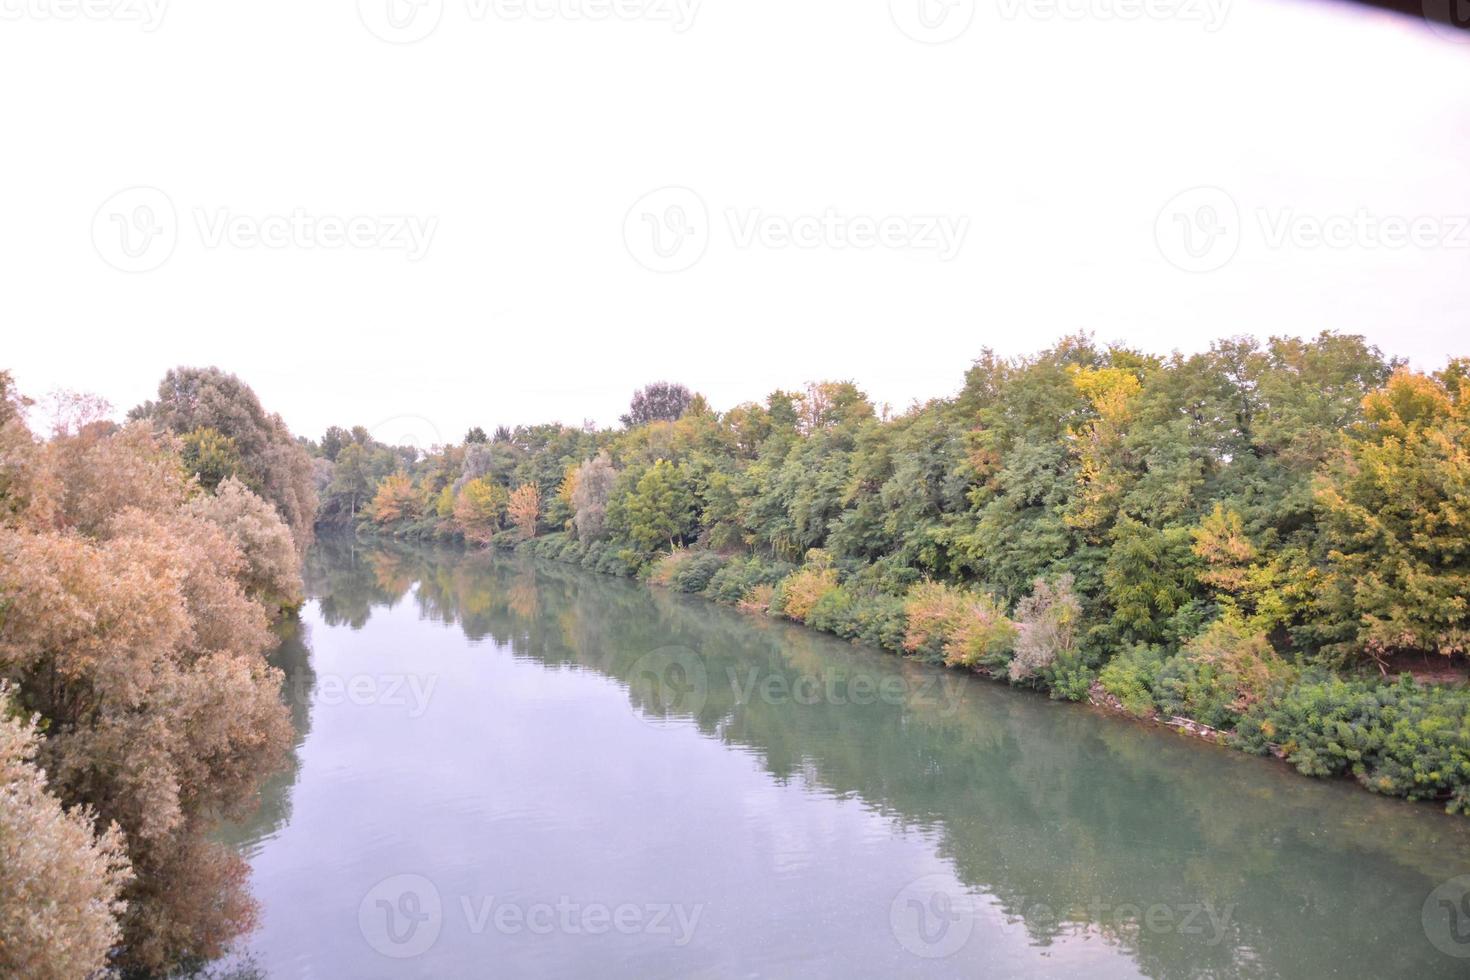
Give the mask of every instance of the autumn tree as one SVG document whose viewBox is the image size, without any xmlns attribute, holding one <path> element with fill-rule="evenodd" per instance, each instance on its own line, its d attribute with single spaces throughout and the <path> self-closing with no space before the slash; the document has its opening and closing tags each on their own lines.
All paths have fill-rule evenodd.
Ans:
<svg viewBox="0 0 1470 980">
<path fill-rule="evenodd" d="M 372 520 L 379 525 L 386 525 L 418 516 L 421 500 L 411 477 L 402 470 L 390 475 L 379 484 L 369 507 Z"/>
<path fill-rule="evenodd" d="M 488 544 L 500 527 L 510 501 L 510 494 L 506 489 L 488 478 L 482 477 L 469 481 L 460 490 L 453 504 L 453 519 L 467 541 L 477 544 Z"/>
<path fill-rule="evenodd" d="M 247 572 L 242 580 L 247 593 L 270 608 L 293 608 L 300 605 L 304 597 L 301 574 L 290 532 L 276 510 L 237 479 L 230 477 L 220 484 L 214 494 L 199 495 L 188 502 L 188 512 L 203 518 L 226 532 L 245 560 Z"/>
<path fill-rule="evenodd" d="M 240 472 L 242 464 L 233 440 L 213 428 L 201 427 L 183 435 L 180 441 L 182 461 L 186 469 L 195 474 L 204 488 L 212 492 L 225 480 L 233 477 Z"/>
<path fill-rule="evenodd" d="M 129 414 L 132 419 L 147 419 L 180 437 L 207 428 L 230 440 L 239 460 L 239 475 L 248 486 L 275 506 L 291 530 L 299 552 L 303 552 L 311 537 L 317 505 L 310 457 L 291 435 L 280 416 L 265 412 L 253 390 L 236 376 L 214 368 L 179 368 L 169 370 L 159 387 L 157 400 L 140 405 Z"/>
<path fill-rule="evenodd" d="M 1470 541 L 1465 524 L 1470 505 L 1470 362 L 1455 361 L 1444 371 L 1432 376 L 1401 370 L 1383 388 L 1364 399 L 1364 419 L 1344 436 L 1341 451 L 1325 470 L 1317 489 L 1326 555 L 1311 632 L 1333 654 L 1344 658 L 1364 654 L 1380 660 L 1397 651 L 1428 651 L 1448 655 L 1465 652 L 1470 643 Z"/>
<path fill-rule="evenodd" d="M 578 538 L 584 541 L 598 540 L 603 534 L 606 520 L 607 505 L 618 474 L 609 456 L 601 452 L 597 457 L 583 462 L 578 470 L 572 500 L 574 511 L 574 525 Z"/>
<path fill-rule="evenodd" d="M 274 643 L 267 609 L 250 593 L 251 565 L 236 542 L 233 495 L 216 515 L 189 503 L 200 491 L 181 464 L 170 437 L 140 423 L 123 427 L 96 422 L 46 444 L 23 445 L 24 431 L 8 426 L 5 438 L 45 478 L 28 485 L 60 499 L 8 509 L 0 527 L 0 590 L 6 605 L 0 620 L 0 681 L 9 681 L 18 710 L 46 719 L 46 736 L 35 746 L 36 763 L 48 773 L 49 789 L 67 806 L 90 806 L 104 827 L 115 821 L 123 833 L 134 879 L 124 887 L 120 968 L 159 974 L 188 959 L 217 956 L 254 919 L 241 857 L 213 837 L 218 820 L 247 813 L 261 784 L 282 762 L 291 737 L 289 717 L 279 695 L 281 676 L 263 656 Z"/>
<path fill-rule="evenodd" d="M 40 741 L 34 723 L 14 720 L 10 694 L 0 687 L 0 975 L 48 980 L 68 980 L 102 974 L 108 954 L 121 938 L 118 919 L 125 907 L 119 895 L 132 876 L 119 827 L 114 822 L 97 832 L 94 813 L 85 807 L 66 810 L 47 786 L 46 774 L 33 762 Z"/>
<path fill-rule="evenodd" d="M 537 524 L 541 509 L 541 500 L 538 487 L 531 482 L 517 487 L 510 494 L 507 510 L 507 514 L 517 533 L 519 540 L 528 540 L 536 535 Z"/>
</svg>

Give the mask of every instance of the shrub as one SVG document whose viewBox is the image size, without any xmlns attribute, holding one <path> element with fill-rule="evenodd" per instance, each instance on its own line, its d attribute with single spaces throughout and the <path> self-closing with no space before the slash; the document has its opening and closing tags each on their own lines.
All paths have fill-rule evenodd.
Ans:
<svg viewBox="0 0 1470 980">
<path fill-rule="evenodd" d="M 1407 674 L 1394 683 L 1345 679 L 1323 674 L 1304 679 L 1273 702 L 1258 702 L 1240 724 L 1239 746 L 1261 752 L 1272 742 L 1280 743 L 1286 759 L 1304 774 L 1319 776 L 1352 774 L 1362 785 L 1376 792 L 1410 798 L 1444 800 L 1449 812 L 1470 813 L 1470 691 L 1460 687 L 1419 685 Z"/>
<path fill-rule="evenodd" d="M 904 605 L 907 623 L 903 647 L 906 652 L 953 666 L 996 667 L 1005 663 L 1014 644 L 1017 629 L 1006 616 L 999 600 L 989 594 L 968 592 L 937 582 L 923 582 L 911 588 Z"/>
<path fill-rule="evenodd" d="M 692 555 L 690 551 L 681 548 L 673 550 L 670 554 L 659 557 L 644 567 L 643 572 L 649 584 L 666 587 L 671 586 L 675 575 L 678 570 Z"/>
<path fill-rule="evenodd" d="M 804 623 L 814 607 L 825 595 L 838 587 L 836 570 L 829 568 L 804 567 L 788 576 L 780 583 L 771 606 L 773 610 L 789 619 Z"/>
<path fill-rule="evenodd" d="M 304 591 L 295 544 L 291 531 L 274 506 L 252 492 L 235 477 L 231 476 L 219 483 L 214 494 L 201 494 L 188 502 L 188 511 L 224 530 L 244 557 L 246 565 L 243 583 L 248 594 L 271 608 L 293 608 L 303 603 Z"/>
<path fill-rule="evenodd" d="M 11 706 L 8 692 L 0 685 L 0 855 L 0 975 L 50 980 L 100 975 L 108 952 L 121 938 L 117 917 L 124 909 L 119 892 L 132 875 L 119 827 L 114 822 L 101 834 L 94 833 L 94 813 L 84 807 L 65 810 L 48 788 L 46 774 L 32 762 L 38 744 L 34 725 L 7 719 Z"/>
<path fill-rule="evenodd" d="M 723 567 L 725 560 L 714 551 L 696 552 L 675 571 L 672 584 L 678 591 L 691 594 L 703 592 L 715 574 Z"/>
<path fill-rule="evenodd" d="M 1026 680 L 1053 667 L 1060 659 L 1069 669 L 1077 666 L 1076 632 L 1082 613 L 1081 606 L 1073 591 L 1073 576 L 1066 574 L 1059 578 L 1054 586 L 1039 578 L 1035 580 L 1031 594 L 1018 602 L 1016 614 L 1015 654 L 1009 666 L 1009 676 L 1012 683 Z"/>
<path fill-rule="evenodd" d="M 562 562 L 576 564 L 580 563 L 587 549 L 582 541 L 569 536 L 561 549 L 558 560 Z"/>
<path fill-rule="evenodd" d="M 640 567 L 642 562 L 640 554 L 632 549 L 624 548 L 618 549 L 608 548 L 603 551 L 594 568 L 599 573 L 625 577 L 630 577 L 636 574 Z"/>
<path fill-rule="evenodd" d="M 887 594 L 879 594 L 860 598 L 852 613 L 855 638 L 872 646 L 896 652 L 902 651 L 907 625 L 904 601 L 901 597 Z"/>
<path fill-rule="evenodd" d="M 705 595 L 719 602 L 737 604 L 755 587 L 761 585 L 773 586 L 793 570 L 788 563 L 771 562 L 755 557 L 745 559 L 733 559 L 725 563 L 711 578 L 704 591 Z"/>
<path fill-rule="evenodd" d="M 852 616 L 856 606 L 856 598 L 850 590 L 840 585 L 821 595 L 812 606 L 804 622 L 813 628 L 850 639 L 855 633 Z"/>
<path fill-rule="evenodd" d="M 1278 656 L 1264 635 L 1250 632 L 1241 623 L 1221 620 L 1187 644 L 1183 652 L 1165 663 L 1158 676 L 1155 692 L 1160 707 L 1167 713 L 1185 717 L 1216 728 L 1232 728 L 1253 705 L 1283 690 L 1293 677 L 1293 669 Z"/>
<path fill-rule="evenodd" d="M 1137 644 L 1116 656 L 1103 667 L 1099 675 L 1099 681 L 1107 692 L 1118 699 L 1129 713 L 1137 717 L 1152 717 L 1159 709 L 1153 693 L 1166 655 L 1160 648 L 1146 644 Z"/>
<path fill-rule="evenodd" d="M 770 610 L 776 591 L 775 586 L 768 584 L 759 584 L 750 589 L 737 605 L 741 611 L 763 614 L 767 614 Z"/>
</svg>

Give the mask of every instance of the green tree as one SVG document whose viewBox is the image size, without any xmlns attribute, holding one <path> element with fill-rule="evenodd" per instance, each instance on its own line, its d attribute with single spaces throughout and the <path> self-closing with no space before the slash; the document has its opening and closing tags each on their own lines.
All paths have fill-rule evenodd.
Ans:
<svg viewBox="0 0 1470 980">
<path fill-rule="evenodd" d="M 672 549 L 694 529 L 695 499 L 682 468 L 666 460 L 659 460 L 643 474 L 625 505 L 630 539 L 645 551 L 652 551 L 665 542 Z"/>
<path fill-rule="evenodd" d="M 1470 644 L 1470 536 L 1465 525 L 1470 505 L 1470 380 L 1470 362 L 1458 361 L 1434 377 L 1400 370 L 1383 388 L 1364 399 L 1364 420 L 1345 435 L 1339 456 L 1327 467 L 1318 487 L 1326 555 L 1311 633 L 1333 654 L 1346 658 L 1364 654 L 1378 660 L 1401 650 L 1430 651 L 1446 655 L 1464 653 Z"/>
</svg>

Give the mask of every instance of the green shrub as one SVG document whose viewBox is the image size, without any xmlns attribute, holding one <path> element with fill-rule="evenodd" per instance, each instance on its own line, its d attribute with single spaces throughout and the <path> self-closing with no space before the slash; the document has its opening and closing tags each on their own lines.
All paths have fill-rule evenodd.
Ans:
<svg viewBox="0 0 1470 980">
<path fill-rule="evenodd" d="M 1351 775 L 1374 792 L 1411 798 L 1443 800 L 1450 812 L 1470 813 L 1470 692 L 1461 687 L 1422 686 L 1406 675 L 1395 682 L 1352 680 L 1323 674 L 1307 677 L 1274 702 L 1258 704 L 1242 722 L 1237 742 L 1244 748 L 1262 751 L 1271 743 L 1279 743 L 1288 762 L 1305 774 L 1317 776 Z"/>
<path fill-rule="evenodd" d="M 673 576 L 671 586 L 682 593 L 700 593 L 704 591 L 713 577 L 725 565 L 725 559 L 715 552 L 704 551 L 695 553 L 678 567 Z"/>
<path fill-rule="evenodd" d="M 895 595 L 878 594 L 857 597 L 850 614 L 852 625 L 852 637 L 871 646 L 895 652 L 901 652 L 907 625 L 903 599 Z"/>
<path fill-rule="evenodd" d="M 1105 690 L 1120 701 L 1128 712 L 1137 717 L 1149 717 L 1157 713 L 1158 707 L 1154 692 L 1166 655 L 1160 648 L 1145 644 L 1137 644 L 1114 657 L 1100 671 L 1099 680 Z"/>
<path fill-rule="evenodd" d="M 706 596 L 716 601 L 732 605 L 737 604 L 754 588 L 761 585 L 774 585 L 793 571 L 793 566 L 786 563 L 768 561 L 755 557 L 745 559 L 733 559 L 725 563 L 710 579 L 704 591 Z"/>
<path fill-rule="evenodd" d="M 852 613 L 855 606 L 855 598 L 849 590 L 841 586 L 837 586 L 821 595 L 812 606 L 805 619 L 805 623 L 810 627 L 846 638 L 850 638 L 855 635 L 855 628 L 852 621 Z"/>
</svg>

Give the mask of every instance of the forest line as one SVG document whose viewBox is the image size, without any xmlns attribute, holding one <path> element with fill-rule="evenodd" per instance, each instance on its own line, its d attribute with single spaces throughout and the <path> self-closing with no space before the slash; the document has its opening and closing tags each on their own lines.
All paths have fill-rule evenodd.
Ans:
<svg viewBox="0 0 1470 980">
<path fill-rule="evenodd" d="M 853 382 L 822 382 L 721 411 L 676 383 L 640 389 L 618 427 L 473 428 L 459 444 L 424 449 L 382 445 L 365 428 L 330 428 L 319 440 L 293 435 L 241 380 L 219 369 L 177 368 L 121 423 L 93 398 L 62 398 L 50 433 L 31 430 L 32 406 L 0 372 L 0 783 L 10 803 L 0 811 L 0 973 L 42 977 L 159 973 L 215 958 L 255 922 L 242 858 L 210 836 L 222 821 L 251 811 L 262 783 L 285 763 L 292 733 L 277 671 L 267 663 L 275 623 L 302 604 L 301 561 L 316 532 L 386 535 L 513 550 L 668 587 L 1064 699 L 1102 701 L 1139 716 L 1190 719 L 1245 751 L 1277 753 L 1308 775 L 1350 775 L 1371 790 L 1470 811 L 1470 694 L 1464 684 L 1470 596 L 1470 360 L 1416 373 L 1355 337 L 1326 333 L 1315 338 L 1225 339 L 1200 354 L 1157 356 L 1072 336 L 1029 358 L 978 357 L 957 394 L 894 414 L 878 409 Z"/>
<path fill-rule="evenodd" d="M 462 443 L 422 452 L 378 444 L 365 429 L 334 428 L 312 444 L 324 525 L 522 551 L 675 588 L 929 661 L 972 670 L 1069 700 L 1094 700 L 1141 717 L 1183 720 L 1247 751 L 1278 754 L 1309 775 L 1350 775 L 1372 790 L 1470 810 L 1470 723 L 1464 684 L 1470 596 L 1470 361 L 1455 359 L 1437 373 L 1416 372 L 1354 336 L 1324 333 L 1314 338 L 1224 339 L 1203 353 L 1158 356 L 1074 335 L 1033 356 L 1007 359 L 985 351 L 967 370 L 960 392 L 895 415 L 877 409 L 853 382 L 822 382 L 720 412 L 679 384 L 657 383 L 639 391 L 616 430 L 547 425 L 469 431 Z"/>
</svg>

